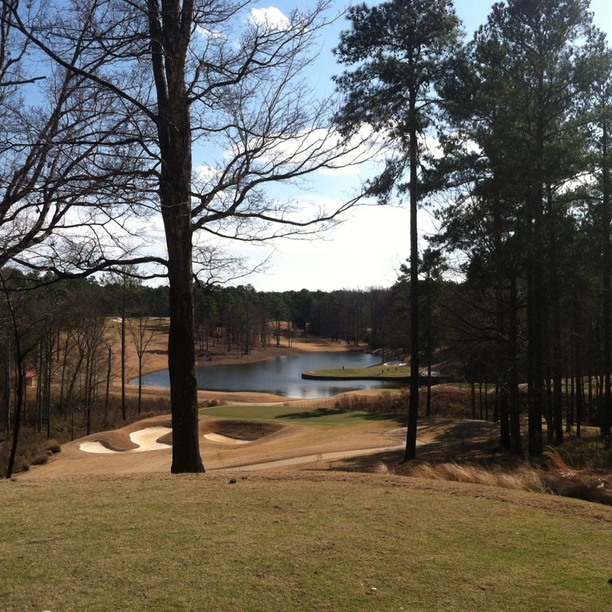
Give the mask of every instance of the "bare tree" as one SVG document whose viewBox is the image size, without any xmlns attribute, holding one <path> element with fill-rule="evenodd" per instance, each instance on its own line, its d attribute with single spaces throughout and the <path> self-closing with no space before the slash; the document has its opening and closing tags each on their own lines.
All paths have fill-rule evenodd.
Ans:
<svg viewBox="0 0 612 612">
<path fill-rule="evenodd" d="M 120 0 L 82 0 L 57 4 L 58 15 L 41 34 L 28 21 L 27 8 L 14 3 L 11 17 L 24 37 L 75 78 L 88 79 L 94 91 L 103 91 L 115 100 L 115 109 L 123 109 L 144 155 L 148 155 L 156 193 L 147 192 L 142 199 L 162 216 L 167 252 L 165 257 L 141 253 L 119 258 L 113 251 L 104 251 L 102 242 L 66 261 L 53 260 L 51 268 L 74 274 L 85 274 L 126 264 L 155 263 L 165 267 L 169 283 L 170 319 L 168 361 L 170 377 L 173 436 L 172 472 L 199 472 L 205 470 L 199 453 L 193 292 L 194 254 L 220 238 L 257 241 L 309 232 L 332 223 L 348 203 L 331 210 L 309 208 L 271 196 L 265 186 L 284 181 L 297 182 L 318 169 L 333 168 L 347 162 L 344 148 L 328 123 L 329 104 L 315 101 L 299 73 L 310 63 L 309 51 L 331 2 L 319 0 L 313 8 L 286 16 L 269 9 L 249 9 L 249 2 L 240 0 L 149 0 L 144 4 Z M 194 142 L 203 157 L 195 172 L 193 158 Z M 199 229 L 210 239 L 195 237 Z M 74 50 L 82 47 L 87 51 L 77 56 Z"/>
<path fill-rule="evenodd" d="M 146 351 L 160 329 L 162 320 L 158 318 L 153 318 L 140 314 L 136 317 L 131 317 L 127 319 L 127 324 L 138 360 L 138 396 L 137 411 L 139 415 L 141 411 L 142 389 L 142 374 Z"/>
<path fill-rule="evenodd" d="M 9 379 L 14 393 L 14 402 L 12 426 L 12 443 L 5 478 L 11 478 L 14 468 L 22 421 L 26 404 L 26 387 L 31 377 L 27 371 L 36 364 L 35 352 L 45 334 L 49 319 L 55 314 L 54 297 L 51 291 L 46 291 L 43 295 L 33 290 L 35 283 L 17 270 L 10 268 L 0 269 L 0 311 L 7 334 L 11 341 L 8 348 L 10 353 Z"/>
<path fill-rule="evenodd" d="M 76 262 L 99 251 L 99 243 L 117 246 L 117 239 L 128 234 L 125 222 L 133 214 L 134 196 L 141 187 L 140 160 L 136 154 L 129 119 L 116 112 L 116 99 L 101 87 L 92 88 L 89 80 L 54 63 L 15 27 L 13 10 L 19 9 L 19 3 L 3 2 L 0 9 L 0 268 L 11 261 L 22 263 L 31 262 L 32 247 L 43 248 L 47 258 L 54 259 L 61 243 L 63 254 Z M 44 4 L 33 3 L 24 8 L 29 29 L 41 31 L 49 21 Z M 86 55 L 86 45 L 82 41 L 71 48 L 73 61 Z M 112 202 L 113 215 L 108 209 Z"/>
</svg>

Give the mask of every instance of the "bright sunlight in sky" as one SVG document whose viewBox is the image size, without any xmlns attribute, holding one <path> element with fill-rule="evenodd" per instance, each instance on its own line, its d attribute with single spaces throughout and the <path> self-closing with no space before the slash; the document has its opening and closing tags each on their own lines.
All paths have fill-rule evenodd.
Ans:
<svg viewBox="0 0 612 612">
<path fill-rule="evenodd" d="M 270 255 L 270 246 L 257 248 L 239 244 L 230 245 L 230 253 L 247 257 L 254 262 L 270 256 L 267 272 L 253 275 L 239 282 L 252 284 L 259 291 L 309 290 L 360 289 L 391 286 L 397 278 L 400 266 L 409 255 L 409 215 L 407 206 L 385 207 L 371 205 L 355 208 L 343 217 L 344 223 L 318 240 L 283 240 L 276 243 L 274 252 Z M 328 201 L 340 203 L 350 198 L 359 185 L 359 169 L 351 172 L 319 174 L 311 177 L 305 197 L 311 202 Z M 312 73 L 312 87 L 328 93 L 333 91 L 332 75 L 341 73 L 342 67 L 336 64 L 332 52 L 338 41 L 340 31 L 347 28 L 348 22 L 342 18 L 327 28 L 322 41 L 324 47 Z M 455 0 L 455 9 L 463 23 L 468 39 L 486 19 L 494 0 Z M 279 19 L 297 6 L 312 6 L 312 2 L 269 0 L 257 6 L 257 16 Z M 609 0 L 592 0 L 591 4 L 595 25 L 606 33 L 612 43 L 612 13 Z M 419 221 L 421 235 L 435 231 L 434 221 L 426 211 L 421 211 Z"/>
</svg>

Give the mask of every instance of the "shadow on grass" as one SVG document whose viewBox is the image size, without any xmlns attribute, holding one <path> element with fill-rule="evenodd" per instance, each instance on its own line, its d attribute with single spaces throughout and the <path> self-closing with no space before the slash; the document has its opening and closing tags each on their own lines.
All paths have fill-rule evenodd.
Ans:
<svg viewBox="0 0 612 612">
<path fill-rule="evenodd" d="M 277 415 L 275 418 L 292 419 L 315 419 L 342 415 L 347 419 L 354 419 L 378 421 L 394 421 L 401 425 L 406 425 L 406 415 L 349 410 L 336 408 L 332 409 L 326 408 L 318 408 L 304 411 Z"/>
<path fill-rule="evenodd" d="M 373 454 L 350 458 L 335 462 L 328 467 L 329 471 L 356 472 L 370 473 L 373 472 L 390 473 L 392 472 L 383 466 L 388 465 L 399 465 L 404 457 L 404 449 L 392 449 L 388 451 L 383 451 Z"/>
</svg>

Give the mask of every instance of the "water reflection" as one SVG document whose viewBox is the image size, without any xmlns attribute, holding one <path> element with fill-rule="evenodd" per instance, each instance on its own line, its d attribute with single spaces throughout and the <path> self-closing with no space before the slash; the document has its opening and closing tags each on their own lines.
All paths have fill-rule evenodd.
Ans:
<svg viewBox="0 0 612 612">
<path fill-rule="evenodd" d="M 356 352 L 323 352 L 280 356 L 264 361 L 253 363 L 239 363 L 222 366 L 205 366 L 195 367 L 199 389 L 219 391 L 243 391 L 266 392 L 289 397 L 306 398 L 327 397 L 350 390 L 394 388 L 396 384 L 383 381 L 327 381 L 305 380 L 301 378 L 302 372 L 314 369 L 366 367 L 379 364 L 380 358 L 371 354 Z M 168 370 L 164 370 L 142 377 L 143 386 L 169 386 Z M 139 379 L 135 379 L 130 383 L 137 384 Z"/>
</svg>

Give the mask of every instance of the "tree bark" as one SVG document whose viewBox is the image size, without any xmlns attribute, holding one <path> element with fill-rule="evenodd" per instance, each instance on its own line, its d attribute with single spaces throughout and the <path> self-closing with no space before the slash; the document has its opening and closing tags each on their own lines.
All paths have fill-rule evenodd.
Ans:
<svg viewBox="0 0 612 612">
<path fill-rule="evenodd" d="M 410 390 L 407 425 L 407 434 L 404 461 L 416 459 L 416 446 L 419 400 L 419 306 L 418 273 L 419 268 L 417 215 L 418 211 L 418 156 L 416 124 L 417 120 L 416 99 L 417 92 L 413 89 L 410 93 L 410 141 L 409 146 L 410 182 L 410 356 L 411 360 L 410 377 Z"/>
<path fill-rule="evenodd" d="M 173 121 L 169 122 L 172 144 L 171 149 L 174 153 L 164 157 L 164 165 L 161 172 L 160 193 L 168 254 L 169 302 L 170 324 L 168 343 L 168 365 L 170 381 L 173 437 L 172 473 L 189 472 L 203 472 L 204 468 L 199 449 L 197 391 L 197 382 L 195 374 L 195 321 L 192 261 L 192 236 L 189 182 L 191 171 L 191 147 L 187 106 L 178 109 L 176 103 L 172 111 Z"/>
<path fill-rule="evenodd" d="M 544 219 L 543 203 L 544 199 L 544 131 L 545 111 L 543 74 L 538 74 L 536 131 L 534 141 L 534 155 L 532 172 L 527 199 L 527 220 L 530 225 L 527 268 L 528 272 L 528 447 L 531 456 L 541 456 L 543 449 L 543 432 L 542 421 L 544 402 L 544 370 L 546 311 L 547 295 L 544 284 L 544 233 L 543 229 Z"/>
<path fill-rule="evenodd" d="M 604 116 L 602 128 L 602 158 L 601 167 L 603 190 L 601 217 L 602 229 L 602 267 L 603 271 L 602 278 L 603 294 L 602 298 L 603 368 L 604 385 L 603 392 L 603 400 L 600 404 L 600 413 L 598 417 L 600 433 L 603 438 L 610 438 L 612 426 L 612 381 L 611 377 L 612 361 L 612 320 L 611 316 L 612 308 L 612 291 L 611 287 L 612 253 L 610 233 L 610 184 L 608 162 L 608 142 L 607 117 Z"/>
<path fill-rule="evenodd" d="M 165 212 L 164 217 L 167 238 L 170 287 L 169 299 L 170 323 L 168 346 L 168 366 L 169 370 L 173 437 L 171 473 L 189 472 L 203 472 L 204 468 L 199 449 L 198 411 L 197 400 L 197 383 L 195 372 L 194 304 L 191 268 L 191 229 L 189 220 L 181 223 L 180 206 Z"/>
<path fill-rule="evenodd" d="M 168 355 L 173 437 L 171 473 L 203 472 L 204 468 L 199 449 L 197 382 L 195 374 L 195 308 L 193 288 L 191 195 L 192 161 L 190 109 L 185 83 L 185 66 L 192 25 L 193 2 L 173 0 L 163 5 L 163 16 L 155 0 L 148 0 L 153 73 L 155 81 L 158 105 L 157 129 L 159 138 L 161 162 L 159 193 L 168 254 L 169 305 L 170 323 L 168 343 Z"/>
</svg>

